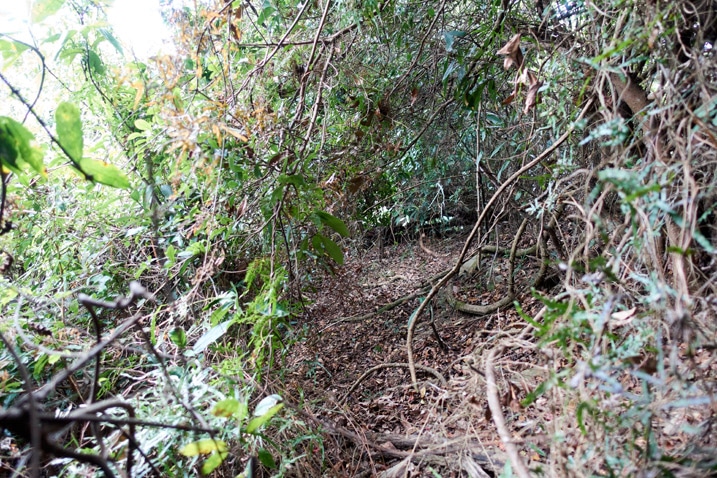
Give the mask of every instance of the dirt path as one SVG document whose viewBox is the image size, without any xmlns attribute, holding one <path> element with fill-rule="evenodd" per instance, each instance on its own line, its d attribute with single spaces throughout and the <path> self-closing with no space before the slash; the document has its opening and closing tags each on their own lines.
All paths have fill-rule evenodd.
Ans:
<svg viewBox="0 0 717 478">
<path fill-rule="evenodd" d="M 483 354 L 496 336 L 514 334 L 526 325 L 512 309 L 484 317 L 474 317 L 453 310 L 442 297 L 435 301 L 432 312 L 435 330 L 428 315 L 417 326 L 414 348 L 419 374 L 419 391 L 412 388 L 406 362 L 405 340 L 408 318 L 420 302 L 421 294 L 388 311 L 360 320 L 355 319 L 403 297 L 415 293 L 426 280 L 450 268 L 463 243 L 463 237 L 427 240 L 421 248 L 417 241 L 380 249 L 376 248 L 347 258 L 346 263 L 335 275 L 325 277 L 310 298 L 312 302 L 297 327 L 304 327 L 307 339 L 294 347 L 287 364 L 291 372 L 285 385 L 288 393 L 303 391 L 305 407 L 337 441 L 328 455 L 337 476 L 490 476 L 501 471 L 506 458 L 486 401 Z M 463 300 L 488 303 L 498 299 L 505 279 L 500 273 L 507 270 L 500 260 L 488 257 L 487 261 L 495 266 L 488 275 L 464 279 L 448 287 Z M 504 413 L 513 421 L 531 421 L 518 402 L 536 382 L 518 373 L 530 360 L 515 356 L 515 376 L 502 376 L 498 379 Z M 520 270 L 516 275 L 528 277 L 528 270 Z M 531 309 L 532 298 L 522 305 Z"/>
</svg>

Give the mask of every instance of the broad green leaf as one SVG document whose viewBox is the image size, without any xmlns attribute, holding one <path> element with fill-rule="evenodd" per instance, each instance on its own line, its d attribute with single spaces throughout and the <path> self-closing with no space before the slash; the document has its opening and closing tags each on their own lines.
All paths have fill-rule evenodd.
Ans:
<svg viewBox="0 0 717 478">
<path fill-rule="evenodd" d="M 70 157 L 75 165 L 79 165 L 82 159 L 83 151 L 83 141 L 82 124 L 79 109 L 74 105 L 68 102 L 63 102 L 58 105 L 55 113 L 56 125 L 56 129 L 59 142 Z"/>
<path fill-rule="evenodd" d="M 277 179 L 280 184 L 291 184 L 299 188 L 306 185 L 306 181 L 302 175 L 285 175 L 281 174 Z"/>
<path fill-rule="evenodd" d="M 188 444 L 181 448 L 178 453 L 188 457 L 200 455 L 206 455 L 216 451 L 223 452 L 227 452 L 227 446 L 225 442 L 220 440 L 216 440 L 211 438 L 206 438 Z"/>
<path fill-rule="evenodd" d="M 120 169 L 113 165 L 104 161 L 95 160 L 90 158 L 82 158 L 79 168 L 89 180 L 117 188 L 127 188 L 130 186 L 129 179 Z"/>
<path fill-rule="evenodd" d="M 346 226 L 343 221 L 336 217 L 324 211 L 315 211 L 316 216 L 319 218 L 322 223 L 328 226 L 338 233 L 344 237 L 348 237 L 350 235 L 348 230 Z"/>
<path fill-rule="evenodd" d="M 145 131 L 151 129 L 151 124 L 147 121 L 143 119 L 139 119 L 135 120 L 134 124 L 136 128 L 142 131 Z"/>
<path fill-rule="evenodd" d="M 171 244 L 166 248 L 165 255 L 166 256 L 169 262 L 169 263 L 173 265 L 176 261 L 177 252 L 175 247 Z"/>
<path fill-rule="evenodd" d="M 0 118 L 0 164 L 10 170 L 17 173 L 22 173 L 18 163 L 18 159 L 19 153 L 17 147 L 17 141 L 14 135 L 3 120 L 10 119 L 8 118 Z"/>
<path fill-rule="evenodd" d="M 344 261 L 343 253 L 338 245 L 334 241 L 327 237 L 321 235 L 321 239 L 325 252 L 339 265 L 343 265 Z"/>
<path fill-rule="evenodd" d="M 0 39 L 0 54 L 4 58 L 5 62 L 5 67 L 9 67 L 21 56 L 23 52 L 29 49 L 29 46 L 17 41 L 2 39 Z"/>
<path fill-rule="evenodd" d="M 269 451 L 263 448 L 258 451 L 258 459 L 266 468 L 271 469 L 275 469 L 277 466 L 275 461 L 273 457 Z"/>
<path fill-rule="evenodd" d="M 446 52 L 453 52 L 454 50 L 453 45 L 456 38 L 461 38 L 466 37 L 467 33 L 463 31 L 448 31 L 444 33 L 444 38 L 446 45 Z"/>
<path fill-rule="evenodd" d="M 249 422 L 245 431 L 250 434 L 254 434 L 257 430 L 265 424 L 275 415 L 283 408 L 284 404 L 280 403 L 269 409 L 264 415 L 256 417 Z"/>
<path fill-rule="evenodd" d="M 40 378 L 49 360 L 49 355 L 42 353 L 35 362 L 33 369 L 33 375 L 36 379 Z"/>
<path fill-rule="evenodd" d="M 120 44 L 117 40 L 108 29 L 103 28 L 99 28 L 98 30 L 101 35 L 110 42 L 118 52 L 122 55 L 123 55 L 123 50 Z"/>
<path fill-rule="evenodd" d="M 33 134 L 20 123 L 8 117 L 0 117 L 0 165 L 7 170 L 12 171 L 17 174 L 22 182 L 26 183 L 24 172 L 25 166 L 28 165 L 42 176 L 46 176 L 46 171 L 42 162 L 43 156 L 42 150 L 32 144 L 34 138 Z"/>
<path fill-rule="evenodd" d="M 208 330 L 195 344 L 192 350 L 196 355 L 202 352 L 209 346 L 225 334 L 228 330 L 230 326 L 234 323 L 234 319 L 230 319 L 215 326 Z"/>
<path fill-rule="evenodd" d="M 228 452 L 225 451 L 212 454 L 204 461 L 201 467 L 201 471 L 202 475 L 208 475 L 218 467 L 224 460 L 228 456 Z"/>
<path fill-rule="evenodd" d="M 33 2 L 31 12 L 31 19 L 34 24 L 42 21 L 57 12 L 65 2 L 65 0 L 37 0 Z"/>
<path fill-rule="evenodd" d="M 221 417 L 229 417 L 235 414 L 239 409 L 240 402 L 235 399 L 226 399 L 217 403 L 214 407 L 211 412 L 214 416 Z"/>
<path fill-rule="evenodd" d="M 33 146 L 34 136 L 24 125 L 16 121 L 9 119 L 7 126 L 17 140 L 17 147 L 20 154 L 20 159 L 29 165 L 31 168 L 44 177 L 46 177 L 46 169 L 43 162 L 43 152 L 39 147 Z"/>
<path fill-rule="evenodd" d="M 95 51 L 91 50 L 88 53 L 88 63 L 93 72 L 102 75 L 105 71 L 105 67 L 101 59 Z"/>
<path fill-rule="evenodd" d="M 187 338 L 186 333 L 182 327 L 176 327 L 169 332 L 170 338 L 174 344 L 178 346 L 180 349 L 184 349 L 187 344 Z"/>
</svg>

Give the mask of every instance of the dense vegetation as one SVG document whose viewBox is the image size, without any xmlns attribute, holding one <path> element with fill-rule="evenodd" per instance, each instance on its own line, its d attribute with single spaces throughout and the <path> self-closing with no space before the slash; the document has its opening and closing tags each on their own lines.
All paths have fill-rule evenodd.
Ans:
<svg viewBox="0 0 717 478">
<path fill-rule="evenodd" d="M 3 471 L 28 476 L 132 475 L 195 476 L 198 471 L 223 475 L 335 476 L 325 424 L 310 421 L 312 405 L 282 379 L 285 354 L 312 332 L 300 319 L 321 278 L 340 273 L 349 252 L 392 241 L 418 241 L 422 234 L 448 234 L 463 245 L 451 268 L 428 285 L 407 321 L 406 350 L 412 385 L 419 387 L 412 344 L 415 328 L 429 319 L 429 308 L 472 256 L 479 269 L 459 279 L 482 284 L 490 275 L 480 255 L 491 247 L 510 256 L 510 275 L 499 303 L 480 308 L 450 298 L 447 303 L 476 316 L 507 309 L 520 312 L 524 328 L 498 333 L 479 363 L 489 426 L 496 429 L 509 459 L 492 476 L 708 476 L 717 468 L 714 416 L 716 324 L 717 69 L 712 46 L 717 37 L 717 6 L 711 1 L 620 0 L 547 2 L 542 0 L 428 1 L 390 0 L 198 1 L 189 6 L 164 6 L 164 15 L 174 34 L 173 52 L 138 60 L 119 43 L 106 20 L 106 1 L 38 0 L 32 4 L 32 39 L 0 33 L 1 74 L 0 161 L 2 167 L 0 293 L 0 418 L 9 438 L 0 447 Z M 547 375 L 520 399 L 520 407 L 545 411 L 537 421 L 541 439 L 510 440 L 518 423 L 502 413 L 500 366 L 505 350 L 520 351 Z M 513 281 L 516 256 L 527 257 L 522 263 L 531 277 Z M 445 476 L 475 475 L 444 464 Z"/>
</svg>

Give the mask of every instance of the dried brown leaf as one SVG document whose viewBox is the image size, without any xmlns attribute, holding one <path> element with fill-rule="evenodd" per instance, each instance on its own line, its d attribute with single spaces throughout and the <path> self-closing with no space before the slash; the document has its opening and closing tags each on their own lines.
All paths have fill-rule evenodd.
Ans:
<svg viewBox="0 0 717 478">
<path fill-rule="evenodd" d="M 524 111 L 525 114 L 527 114 L 531 108 L 537 104 L 538 100 L 538 91 L 543 84 L 532 71 L 526 69 L 526 78 L 528 82 L 529 87 L 526 96 Z"/>
<path fill-rule="evenodd" d="M 523 56 L 520 46 L 521 34 L 516 34 L 496 53 L 500 55 L 506 55 L 503 66 L 507 70 L 515 65 L 518 70 L 523 66 Z"/>
</svg>

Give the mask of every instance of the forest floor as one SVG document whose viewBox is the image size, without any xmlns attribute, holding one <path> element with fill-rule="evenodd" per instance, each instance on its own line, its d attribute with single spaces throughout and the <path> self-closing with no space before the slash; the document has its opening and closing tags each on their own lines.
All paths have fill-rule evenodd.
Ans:
<svg viewBox="0 0 717 478">
<path fill-rule="evenodd" d="M 288 399 L 302 404 L 300 408 L 323 430 L 325 460 L 334 468 L 320 471 L 323 476 L 381 476 L 385 478 L 403 476 L 499 476 L 508 460 L 487 405 L 484 355 L 498 339 L 517 335 L 527 325 L 512 306 L 488 316 L 472 316 L 452 309 L 444 294 L 451 293 L 464 302 L 485 305 L 499 300 L 507 291 L 508 259 L 491 254 L 484 256 L 481 276 L 457 277 L 434 301 L 417 324 L 413 346 L 418 371 L 418 391 L 412 386 L 407 363 L 406 340 L 408 320 L 428 291 L 415 295 L 431 278 L 440 277 L 456 262 L 466 237 L 454 236 L 410 241 L 347 254 L 345 265 L 317 280 L 316 291 L 308 296 L 310 304 L 296 326 L 303 329 L 305 339 L 293 346 L 286 363 L 289 372 L 283 387 Z M 505 416 L 522 435 L 514 437 L 514 443 L 540 442 L 550 412 L 542 409 L 540 399 L 526 410 L 519 402 L 543 380 L 544 370 L 532 365 L 537 361 L 527 353 L 505 351 L 496 380 Z M 520 291 L 536 271 L 538 260 L 526 257 L 516 269 L 516 286 Z M 526 314 L 535 314 L 541 306 L 528 292 L 517 296 Z M 540 449 L 523 447 L 524 461 L 534 466 L 541 462 Z M 412 294 L 417 296 L 383 313 L 376 313 L 380 307 Z"/>
</svg>

